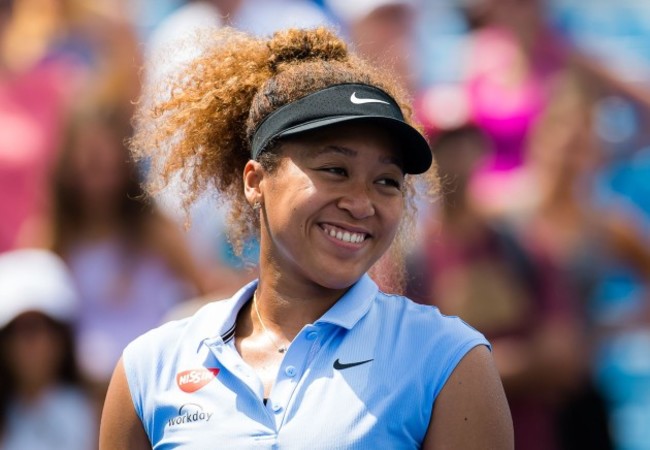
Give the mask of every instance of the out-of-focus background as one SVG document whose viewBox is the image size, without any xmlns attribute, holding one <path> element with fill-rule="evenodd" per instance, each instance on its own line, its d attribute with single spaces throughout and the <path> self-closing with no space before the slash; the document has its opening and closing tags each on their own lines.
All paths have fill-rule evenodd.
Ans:
<svg viewBox="0 0 650 450">
<path fill-rule="evenodd" d="M 650 449 L 650 6 L 646 0 L 0 0 L 0 450 L 93 449 L 103 397 L 113 367 L 129 340 L 164 321 L 185 315 L 209 299 L 225 297 L 255 275 L 255 242 L 238 258 L 225 237 L 223 212 L 213 197 L 202 198 L 189 212 L 192 225 L 188 230 L 173 193 L 143 202 L 140 183 L 147 178 L 147 168 L 132 162 L 124 143 L 132 133 L 130 118 L 142 86 L 168 74 L 199 51 L 185 40 L 197 28 L 230 26 L 263 36 L 289 26 L 311 27 L 323 24 L 335 27 L 356 51 L 395 74 L 412 95 L 418 120 L 429 137 L 444 185 L 437 202 L 420 204 L 417 232 L 407 262 L 409 281 L 405 291 L 416 301 L 436 305 L 446 314 L 458 315 L 489 337 L 513 413 L 518 449 Z"/>
</svg>

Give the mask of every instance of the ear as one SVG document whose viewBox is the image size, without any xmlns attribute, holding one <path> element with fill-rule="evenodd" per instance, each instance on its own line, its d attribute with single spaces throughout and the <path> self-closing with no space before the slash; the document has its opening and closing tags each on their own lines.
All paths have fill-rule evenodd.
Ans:
<svg viewBox="0 0 650 450">
<path fill-rule="evenodd" d="M 250 159 L 246 164 L 243 173 L 243 180 L 246 199 L 251 206 L 263 203 L 262 182 L 265 172 L 259 162 Z"/>
</svg>

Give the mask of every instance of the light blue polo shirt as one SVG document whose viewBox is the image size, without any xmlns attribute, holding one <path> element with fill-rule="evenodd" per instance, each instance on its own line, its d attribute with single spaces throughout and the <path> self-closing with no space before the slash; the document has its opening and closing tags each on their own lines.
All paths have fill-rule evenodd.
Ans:
<svg viewBox="0 0 650 450">
<path fill-rule="evenodd" d="M 267 403 L 263 403 L 263 385 L 255 373 L 242 359 L 233 346 L 237 313 L 252 296 L 258 281 L 250 283 L 229 299 L 208 304 L 190 318 L 168 323 L 139 337 L 124 350 L 123 360 L 134 406 L 154 449 L 186 448 L 199 449 L 375 449 L 379 448 L 406 449 L 419 448 L 426 433 L 435 399 L 461 358 L 476 345 L 490 345 L 481 334 L 457 318 L 444 316 L 435 307 L 419 305 L 406 298 L 381 292 L 366 274 L 315 323 L 306 325 L 295 338 L 285 355 Z"/>
</svg>

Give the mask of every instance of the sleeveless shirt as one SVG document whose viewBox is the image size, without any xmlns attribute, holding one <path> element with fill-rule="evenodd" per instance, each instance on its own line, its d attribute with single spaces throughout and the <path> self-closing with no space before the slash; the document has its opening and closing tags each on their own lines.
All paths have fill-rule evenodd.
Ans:
<svg viewBox="0 0 650 450">
<path fill-rule="evenodd" d="M 258 281 L 251 282 L 229 299 L 210 303 L 189 318 L 167 323 L 141 336 L 127 346 L 122 356 L 134 406 L 154 449 L 188 448 L 349 449 L 408 449 L 420 447 L 429 425 L 435 400 L 453 370 L 465 354 L 477 345 L 489 345 L 484 336 L 458 318 L 441 315 L 436 307 L 417 304 L 404 297 L 382 293 L 368 275 L 364 275 L 319 320 L 305 326 L 294 339 L 284 356 L 268 401 L 264 402 L 264 387 L 252 368 L 245 363 L 233 345 L 237 313 L 252 297 Z"/>
</svg>

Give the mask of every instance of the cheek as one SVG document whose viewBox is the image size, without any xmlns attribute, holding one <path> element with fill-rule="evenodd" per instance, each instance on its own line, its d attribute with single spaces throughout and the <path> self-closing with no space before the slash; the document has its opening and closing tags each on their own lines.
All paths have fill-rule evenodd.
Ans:
<svg viewBox="0 0 650 450">
<path fill-rule="evenodd" d="M 8 348 L 8 356 L 12 362 L 13 370 L 17 375 L 27 377 L 42 375 L 46 376 L 53 371 L 58 370 L 58 366 L 62 357 L 63 349 L 63 343 L 61 338 L 55 333 L 46 333 L 44 332 L 20 338 L 11 339 Z"/>
<path fill-rule="evenodd" d="M 391 240 L 394 238 L 398 231 L 401 223 L 404 217 L 405 209 L 405 203 L 404 198 L 400 197 L 392 200 L 381 203 L 382 207 L 382 216 L 384 220 L 384 225 L 386 226 L 387 234 L 391 236 Z"/>
</svg>

